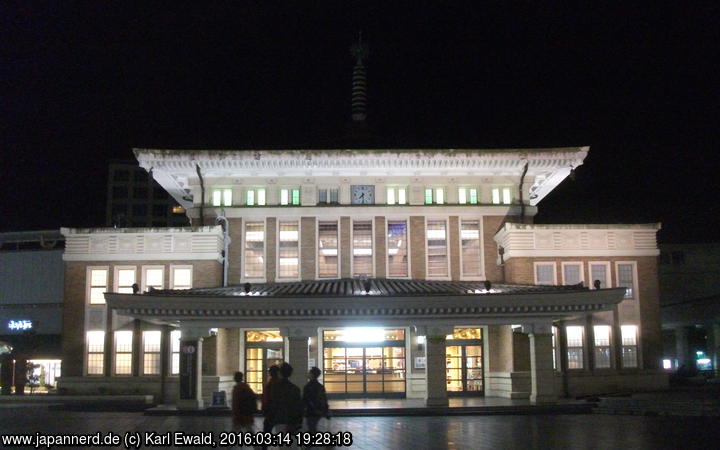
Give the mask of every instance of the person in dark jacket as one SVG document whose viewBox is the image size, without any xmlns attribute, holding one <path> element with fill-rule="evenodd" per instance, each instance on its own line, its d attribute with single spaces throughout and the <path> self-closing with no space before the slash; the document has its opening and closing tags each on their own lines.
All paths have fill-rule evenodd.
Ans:
<svg viewBox="0 0 720 450">
<path fill-rule="evenodd" d="M 293 432 L 299 430 L 302 424 L 303 410 L 303 404 L 300 389 L 289 380 L 293 370 L 292 366 L 288 363 L 284 363 L 280 366 L 279 373 L 279 381 L 273 385 L 270 395 L 270 403 L 267 409 L 269 420 L 274 424 L 273 433 L 286 432 Z"/>
<path fill-rule="evenodd" d="M 274 386 L 279 380 L 279 365 L 273 365 L 268 369 L 269 379 L 264 387 L 262 395 L 262 410 L 264 417 L 263 428 L 263 432 L 268 433 L 272 432 L 273 424 L 269 416 L 271 397 L 271 393 Z"/>
<path fill-rule="evenodd" d="M 312 367 L 308 373 L 309 382 L 304 386 L 303 393 L 303 398 L 304 410 L 308 432 L 313 433 L 317 432 L 317 427 L 319 420 L 323 417 L 329 418 L 329 408 L 327 400 L 326 391 L 323 385 L 317 381 L 321 373 L 320 369 L 316 367 Z"/>
<path fill-rule="evenodd" d="M 243 382 L 244 376 L 242 372 L 235 372 L 234 379 L 236 383 L 232 392 L 232 409 L 233 425 L 243 431 L 249 432 L 253 432 L 253 424 L 254 420 L 253 415 L 257 410 L 256 397 L 254 392 L 247 383 Z"/>
</svg>

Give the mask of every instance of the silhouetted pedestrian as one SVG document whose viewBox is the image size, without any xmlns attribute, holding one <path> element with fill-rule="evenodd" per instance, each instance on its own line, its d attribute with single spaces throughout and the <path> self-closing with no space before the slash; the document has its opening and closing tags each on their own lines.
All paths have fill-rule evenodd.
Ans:
<svg viewBox="0 0 720 450">
<path fill-rule="evenodd" d="M 292 366 L 287 363 L 283 363 L 279 369 L 279 381 L 273 385 L 270 394 L 270 402 L 268 409 L 268 416 L 273 425 L 273 433 L 286 432 L 294 432 L 300 429 L 302 424 L 303 410 L 303 405 L 300 390 L 297 386 L 291 383 L 289 379 L 293 372 Z"/>
<path fill-rule="evenodd" d="M 234 379 L 236 383 L 233 389 L 232 396 L 232 414 L 234 427 L 246 432 L 253 432 L 253 424 L 254 420 L 253 415 L 257 410 L 256 397 L 254 391 L 250 388 L 248 384 L 243 381 L 243 372 L 235 372 Z"/>
<path fill-rule="evenodd" d="M 321 373 L 320 369 L 316 367 L 312 367 L 308 373 L 309 382 L 304 386 L 303 393 L 303 398 L 304 410 L 308 432 L 313 433 L 317 432 L 317 427 L 319 420 L 323 417 L 329 418 L 329 408 L 327 400 L 326 391 L 323 385 L 317 381 Z"/>
</svg>

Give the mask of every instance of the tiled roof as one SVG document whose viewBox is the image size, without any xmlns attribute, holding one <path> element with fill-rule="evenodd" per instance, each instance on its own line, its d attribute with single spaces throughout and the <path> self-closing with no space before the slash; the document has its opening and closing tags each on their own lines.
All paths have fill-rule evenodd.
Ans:
<svg viewBox="0 0 720 450">
<path fill-rule="evenodd" d="M 414 296 L 442 295 L 511 294 L 526 294 L 560 292 L 575 292 L 589 290 L 581 285 L 557 286 L 494 284 L 489 285 L 482 281 L 439 281 L 374 278 L 370 279 L 340 279 L 303 281 L 272 283 L 250 283 L 236 286 L 212 288 L 199 288 L 187 290 L 154 290 L 143 295 L 162 296 L 190 296 L 223 297 L 243 296 L 292 297 L 310 296 L 319 297 L 342 297 L 370 295 L 399 297 Z"/>
</svg>

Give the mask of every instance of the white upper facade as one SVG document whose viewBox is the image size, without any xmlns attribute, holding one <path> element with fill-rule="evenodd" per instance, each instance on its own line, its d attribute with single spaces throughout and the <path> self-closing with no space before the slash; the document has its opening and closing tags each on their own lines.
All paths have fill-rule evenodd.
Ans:
<svg viewBox="0 0 720 450">
<path fill-rule="evenodd" d="M 472 203 L 482 205 L 498 204 L 519 204 L 521 178 L 527 164 L 527 170 L 522 182 L 523 204 L 534 206 L 568 176 L 573 169 L 581 165 L 588 152 L 588 147 L 566 147 L 568 148 L 487 150 L 479 149 L 307 150 L 178 150 L 134 149 L 135 154 L 140 164 L 192 215 L 200 203 L 201 184 L 198 169 L 202 177 L 205 193 L 205 206 L 213 206 L 214 190 L 229 190 L 230 203 L 221 206 L 249 206 L 248 191 L 261 188 L 265 205 L 295 205 L 282 202 L 283 196 L 290 195 L 295 188 L 301 196 L 297 206 L 315 206 L 331 195 L 328 190 L 336 189 L 337 200 L 333 203 L 341 205 L 354 203 L 353 196 L 359 186 L 373 186 L 372 206 L 389 204 L 388 188 L 404 189 L 405 205 L 426 205 L 428 189 L 443 191 L 442 205 L 469 204 L 469 189 L 474 189 Z M 467 189 L 466 193 L 458 193 L 461 188 Z"/>
</svg>

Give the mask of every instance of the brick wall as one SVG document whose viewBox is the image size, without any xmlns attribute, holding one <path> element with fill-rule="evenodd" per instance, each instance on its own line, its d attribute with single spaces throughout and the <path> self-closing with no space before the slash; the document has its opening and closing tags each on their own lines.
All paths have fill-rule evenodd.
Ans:
<svg viewBox="0 0 720 450">
<path fill-rule="evenodd" d="M 302 280 L 314 280 L 316 276 L 316 260 L 317 256 L 316 231 L 317 226 L 315 217 L 302 217 L 301 222 L 301 276 Z"/>
<path fill-rule="evenodd" d="M 374 221 L 374 230 L 375 252 L 374 256 L 375 260 L 375 276 L 378 278 L 386 278 L 387 274 L 386 263 L 387 250 L 386 249 L 386 236 L 387 230 L 385 217 L 377 216 Z"/>
<path fill-rule="evenodd" d="M 450 274 L 452 280 L 460 280 L 461 275 L 460 270 L 460 240 L 458 220 L 458 216 L 450 216 L 448 222 L 448 240 L 450 264 Z"/>
<path fill-rule="evenodd" d="M 276 278 L 276 266 L 277 244 L 277 219 L 273 217 L 269 217 L 266 221 L 266 277 L 268 282 L 274 282 Z"/>
<path fill-rule="evenodd" d="M 417 279 L 424 280 L 426 276 L 425 245 L 425 220 L 424 216 L 412 216 L 410 219 L 410 223 L 411 263 L 412 278 Z"/>
<path fill-rule="evenodd" d="M 230 264 L 228 271 L 229 285 L 236 285 L 240 284 L 241 276 L 241 262 L 243 257 L 242 252 L 242 219 L 228 219 L 229 223 L 229 235 L 231 239 L 231 242 L 229 246 Z"/>
<path fill-rule="evenodd" d="M 486 279 L 496 283 L 502 281 L 502 268 L 497 263 L 497 245 L 494 240 L 494 236 L 501 227 L 509 218 L 501 216 L 485 216 L 482 223 L 483 231 L 484 252 L 483 256 L 484 260 L 485 272 Z"/>
<path fill-rule="evenodd" d="M 351 278 L 351 224 L 350 217 L 341 217 L 340 222 L 340 236 L 341 278 Z"/>
</svg>

